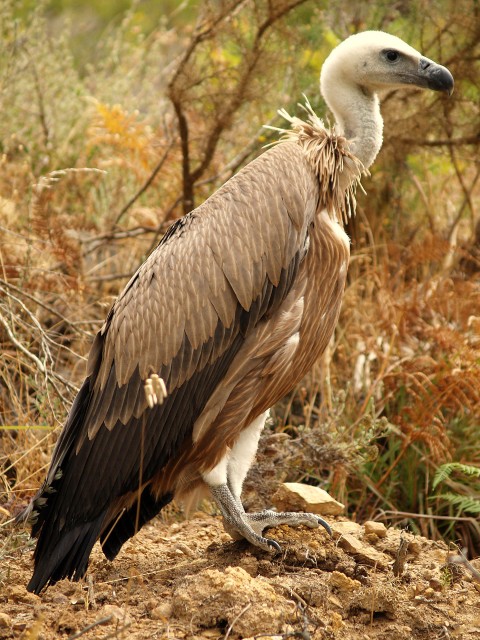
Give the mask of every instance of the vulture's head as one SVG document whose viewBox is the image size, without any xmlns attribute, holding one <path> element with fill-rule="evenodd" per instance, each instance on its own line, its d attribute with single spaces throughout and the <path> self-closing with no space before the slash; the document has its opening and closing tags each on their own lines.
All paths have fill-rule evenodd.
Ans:
<svg viewBox="0 0 480 640">
<path fill-rule="evenodd" d="M 320 80 L 321 92 L 328 106 L 335 116 L 337 131 L 349 139 L 351 150 L 367 169 L 371 165 L 382 145 L 383 123 L 379 109 L 378 90 L 410 86 L 452 93 L 454 84 L 453 78 L 448 69 L 426 58 L 399 38 L 380 31 L 367 31 L 349 37 L 335 48 L 328 57 L 323 65 Z"/>
<path fill-rule="evenodd" d="M 453 78 L 448 69 L 423 56 L 417 51 L 397 37 L 380 31 L 367 31 L 352 35 L 335 48 L 324 63 L 321 76 L 321 88 L 329 93 L 332 86 L 345 83 L 361 88 L 365 92 L 375 92 L 380 89 L 407 85 L 452 93 L 454 84 Z"/>
</svg>

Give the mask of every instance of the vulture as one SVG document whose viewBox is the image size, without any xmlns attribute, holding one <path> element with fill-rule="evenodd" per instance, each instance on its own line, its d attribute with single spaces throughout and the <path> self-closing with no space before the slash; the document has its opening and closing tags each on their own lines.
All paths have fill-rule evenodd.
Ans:
<svg viewBox="0 0 480 640">
<path fill-rule="evenodd" d="M 29 522 L 36 541 L 33 576 L 26 589 L 36 593 L 66 577 L 77 581 L 85 574 L 93 545 L 98 539 L 107 558 L 113 560 L 125 542 L 175 497 L 181 499 L 207 488 L 223 516 L 226 530 L 269 552 L 280 549 L 278 542 L 263 535 L 265 529 L 280 524 L 330 527 L 324 520 L 310 513 L 245 512 L 241 500 L 242 485 L 256 453 L 259 438 L 270 408 L 297 385 L 326 348 L 338 319 L 349 259 L 349 240 L 342 225 L 355 210 L 355 187 L 382 147 L 382 122 L 377 91 L 406 85 L 451 93 L 454 79 L 448 70 L 423 56 L 399 38 L 382 32 L 369 30 L 349 37 L 332 51 L 321 68 L 320 91 L 336 122 L 329 130 L 307 105 L 305 121 L 282 112 L 291 125 L 279 142 L 254 159 L 197 208 L 175 222 L 116 299 L 92 345 L 85 378 L 57 442 L 45 482 L 19 518 Z"/>
</svg>

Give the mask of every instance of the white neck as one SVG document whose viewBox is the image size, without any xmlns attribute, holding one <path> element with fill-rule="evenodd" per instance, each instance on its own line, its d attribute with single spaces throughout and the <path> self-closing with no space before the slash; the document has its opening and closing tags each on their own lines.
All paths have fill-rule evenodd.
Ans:
<svg viewBox="0 0 480 640">
<path fill-rule="evenodd" d="M 381 148 L 383 140 L 383 121 L 380 111 L 378 96 L 374 93 L 360 86 L 333 76 L 333 74 L 322 74 L 321 85 L 322 94 L 328 106 L 335 116 L 337 133 L 343 135 L 349 140 L 352 153 L 360 160 L 366 170 L 372 164 Z"/>
</svg>

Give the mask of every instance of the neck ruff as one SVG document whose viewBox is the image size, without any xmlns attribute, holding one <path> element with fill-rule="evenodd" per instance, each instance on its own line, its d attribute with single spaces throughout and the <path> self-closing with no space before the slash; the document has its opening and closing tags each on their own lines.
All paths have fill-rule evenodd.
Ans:
<svg viewBox="0 0 480 640">
<path fill-rule="evenodd" d="M 360 181 L 362 174 L 369 174 L 361 162 L 352 153 L 349 149 L 349 143 L 346 138 L 335 133 L 335 128 L 326 129 L 322 120 L 316 115 L 307 99 L 304 105 L 298 105 L 306 111 L 307 116 L 305 121 L 295 116 L 290 116 L 284 108 L 277 112 L 290 123 L 291 129 L 285 129 L 264 125 L 268 128 L 275 130 L 282 134 L 279 140 L 273 143 L 294 142 L 300 145 L 304 151 L 307 159 L 319 181 L 320 197 L 320 208 L 325 209 L 333 220 L 346 224 L 348 220 L 355 215 L 356 203 L 355 193 L 358 184 L 362 189 Z"/>
</svg>

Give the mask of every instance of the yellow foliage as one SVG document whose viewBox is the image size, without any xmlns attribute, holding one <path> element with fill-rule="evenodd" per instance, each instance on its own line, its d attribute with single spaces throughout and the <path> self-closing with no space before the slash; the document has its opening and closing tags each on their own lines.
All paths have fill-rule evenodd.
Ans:
<svg viewBox="0 0 480 640">
<path fill-rule="evenodd" d="M 138 172 L 138 169 L 148 170 L 154 157 L 153 148 L 154 133 L 149 125 L 138 121 L 139 112 L 128 113 L 120 104 L 109 105 L 96 101 L 91 124 L 88 130 L 88 151 L 92 151 L 96 147 L 110 147 L 115 156 L 106 158 L 108 164 L 126 165 Z"/>
</svg>

